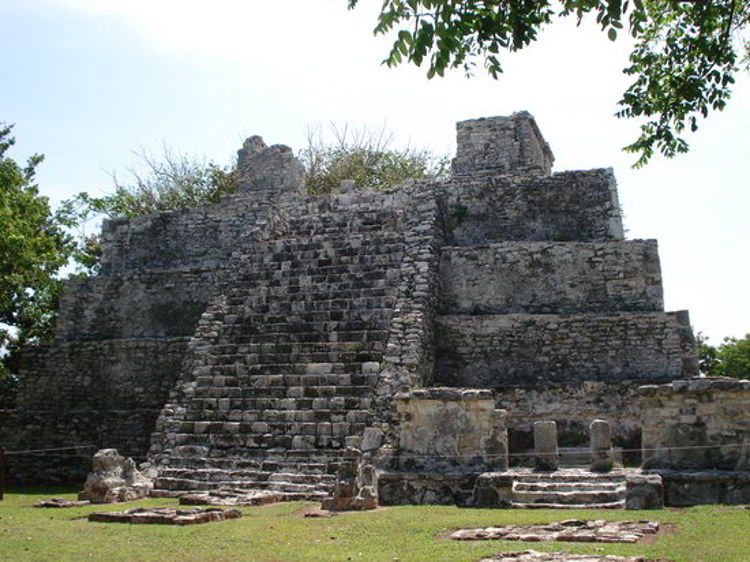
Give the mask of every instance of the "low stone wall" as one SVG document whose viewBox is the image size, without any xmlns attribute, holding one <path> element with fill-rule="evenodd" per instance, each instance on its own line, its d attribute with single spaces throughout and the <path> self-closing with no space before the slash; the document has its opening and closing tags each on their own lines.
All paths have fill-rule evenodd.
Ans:
<svg viewBox="0 0 750 562">
<path fill-rule="evenodd" d="M 526 242 L 499 243 L 476 247 L 445 247 L 441 249 L 440 274 L 440 311 L 444 314 L 576 313 L 583 312 L 638 311 L 663 311 L 662 282 L 656 240 L 629 241 L 576 243 Z"/>
<path fill-rule="evenodd" d="M 695 358 L 686 352 L 682 324 L 686 319 L 681 314 L 647 313 L 552 315 L 532 315 L 438 316 L 437 321 L 435 384 L 449 386 L 477 388 L 492 388 L 513 385 L 527 385 L 592 381 L 619 382 L 626 380 L 665 381 L 680 377 Z"/>
<path fill-rule="evenodd" d="M 750 381 L 725 378 L 695 378 L 688 380 L 679 380 L 665 385 L 649 385 L 640 387 L 643 434 L 644 468 L 662 468 L 684 470 L 712 469 L 750 471 Z"/>
<path fill-rule="evenodd" d="M 722 471 L 715 470 L 697 471 L 685 471 L 659 470 L 654 472 L 660 476 L 663 482 L 665 504 L 674 507 L 687 507 L 697 505 L 709 505 L 714 504 L 737 505 L 750 504 L 750 472 Z"/>
<path fill-rule="evenodd" d="M 446 243 L 459 246 L 470 246 L 506 241 L 574 241 L 621 240 L 624 236 L 614 177 L 610 169 L 557 173 L 550 177 L 520 177 L 481 175 L 451 178 L 441 189 L 448 234 Z"/>
</svg>

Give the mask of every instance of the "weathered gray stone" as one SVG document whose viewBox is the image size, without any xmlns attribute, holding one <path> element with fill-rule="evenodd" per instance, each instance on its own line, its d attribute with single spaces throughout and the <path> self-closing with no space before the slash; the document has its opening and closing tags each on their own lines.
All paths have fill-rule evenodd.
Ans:
<svg viewBox="0 0 750 562">
<path fill-rule="evenodd" d="M 238 151 L 237 172 L 240 189 L 250 191 L 301 190 L 304 179 L 305 168 L 294 156 L 290 147 L 283 145 L 275 145 L 268 147 L 258 135 L 247 138 L 242 148 Z"/>
<path fill-rule="evenodd" d="M 750 467 L 750 419 L 744 414 L 750 404 L 750 381 L 709 377 L 677 381 L 663 385 L 650 385 L 641 388 L 641 419 L 643 430 L 643 467 L 650 469 L 673 469 L 687 471 L 698 471 L 708 469 L 747 471 Z"/>
<path fill-rule="evenodd" d="M 650 562 L 647 558 L 642 556 L 626 557 L 611 555 L 583 554 L 553 553 L 548 553 L 531 550 L 502 553 L 491 557 L 481 559 L 480 562 Z"/>
<path fill-rule="evenodd" d="M 611 470 L 614 463 L 609 421 L 598 419 L 592 421 L 589 427 L 590 433 L 591 467 L 591 471 L 604 472 Z"/>
<path fill-rule="evenodd" d="M 534 423 L 534 438 L 535 466 L 537 470 L 546 471 L 552 471 L 557 470 L 559 463 L 557 424 L 553 421 L 539 421 Z"/>
<path fill-rule="evenodd" d="M 633 510 L 640 510 L 663 509 L 664 505 L 664 493 L 662 479 L 659 475 L 653 474 L 629 474 L 626 479 L 626 509 Z"/>
<path fill-rule="evenodd" d="M 657 521 L 619 521 L 611 522 L 602 520 L 590 521 L 571 519 L 542 525 L 513 525 L 473 529 L 462 529 L 454 532 L 448 537 L 453 540 L 498 540 L 545 541 L 610 543 L 635 543 L 646 535 L 655 535 L 661 526 Z"/>
<path fill-rule="evenodd" d="M 443 471 L 474 470 L 479 472 L 504 470 L 508 468 L 507 450 L 507 429 L 505 425 L 505 412 L 496 408 L 491 392 L 459 389 L 431 388 L 396 395 L 395 401 L 397 410 L 400 416 L 399 429 L 399 468 L 406 471 L 423 470 L 430 472 Z"/>
<path fill-rule="evenodd" d="M 457 155 L 453 162 L 453 171 L 459 174 L 486 171 L 497 173 L 535 173 L 549 175 L 554 159 L 551 149 L 542 136 L 533 117 L 527 111 L 515 112 L 511 117 L 496 117 L 468 120 L 457 123 Z"/>
<path fill-rule="evenodd" d="M 629 449 L 640 437 L 631 381 L 666 382 L 695 370 L 687 315 L 662 313 L 661 278 L 654 242 L 625 242 L 613 173 L 607 169 L 551 174 L 552 154 L 529 114 L 459 123 L 455 173 L 451 178 L 410 180 L 386 194 L 345 183 L 339 194 L 308 196 L 299 191 L 303 170 L 288 147 L 267 147 L 259 137 L 249 139 L 240 151 L 237 172 L 241 190 L 214 205 L 104 223 L 101 276 L 69 283 L 62 298 L 56 341 L 27 358 L 17 411 L 0 414 L 0 436 L 4 443 L 39 447 L 91 442 L 91 436 L 154 462 L 160 495 L 260 486 L 288 498 L 320 499 L 348 485 L 336 479 L 339 464 L 347 460 L 346 446 L 357 446 L 367 459 L 359 464 L 348 504 L 373 502 L 380 487 L 394 501 L 436 501 L 468 504 L 484 494 L 501 504 L 499 484 L 473 488 L 479 473 L 506 469 L 509 433 L 515 452 L 531 448 L 532 421 L 557 420 L 562 443 L 584 444 L 590 419 L 609 418 L 614 442 Z M 63 455 L 41 468 L 19 456 L 11 469 L 28 480 L 70 479 L 86 471 Z M 386 477 L 380 486 L 379 471 L 424 470 L 428 475 Z M 598 489 L 577 498 L 602 496 Z"/>
<path fill-rule="evenodd" d="M 88 476 L 84 485 L 85 498 L 93 503 L 110 503 L 134 500 L 147 497 L 153 486 L 153 482 L 140 473 L 132 459 L 120 456 L 116 449 L 101 449 L 93 456 L 93 470 Z"/>
</svg>

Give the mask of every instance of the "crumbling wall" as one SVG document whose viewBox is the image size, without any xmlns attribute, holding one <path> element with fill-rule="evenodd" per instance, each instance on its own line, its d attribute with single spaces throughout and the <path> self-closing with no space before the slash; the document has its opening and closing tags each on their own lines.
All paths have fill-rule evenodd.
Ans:
<svg viewBox="0 0 750 562">
<path fill-rule="evenodd" d="M 452 166 L 454 174 L 472 173 L 488 171 L 497 174 L 528 174 L 549 175 L 554 159 L 551 149 L 542 136 L 533 117 L 528 112 L 515 112 L 511 117 L 496 117 L 467 120 L 457 123 L 457 154 Z"/>
<path fill-rule="evenodd" d="M 395 404 L 400 416 L 398 455 L 399 468 L 403 470 L 452 471 L 461 470 L 494 471 L 507 469 L 507 435 L 504 411 L 496 409 L 492 393 L 488 391 L 445 388 L 427 388 L 399 394 L 395 398 Z"/>
<path fill-rule="evenodd" d="M 640 387 L 643 436 L 643 467 L 685 470 L 702 470 L 709 469 L 750 471 L 750 381 L 713 377 L 675 381 L 670 384 L 644 386 Z"/>
<path fill-rule="evenodd" d="M 534 241 L 538 240 L 565 241 L 621 240 L 624 235 L 614 176 L 611 169 L 556 173 L 550 177 L 473 175 L 454 177 L 444 185 L 447 233 L 447 244 L 469 246 L 508 241 Z"/>
<path fill-rule="evenodd" d="M 508 314 L 524 312 L 531 314 L 627 311 L 663 311 L 662 284 L 656 240 L 636 240 L 636 241 L 555 243 L 551 242 L 512 242 L 470 247 L 445 247 L 441 249 L 440 276 L 440 311 L 445 314 Z"/>
<path fill-rule="evenodd" d="M 677 315 L 658 313 L 623 313 L 619 314 L 536 315 L 520 314 L 473 316 L 440 316 L 437 321 L 438 347 L 436 351 L 435 382 L 442 385 L 484 388 L 501 386 L 592 381 L 615 382 L 634 380 L 663 382 L 681 376 L 683 372 L 683 351 Z"/>
</svg>

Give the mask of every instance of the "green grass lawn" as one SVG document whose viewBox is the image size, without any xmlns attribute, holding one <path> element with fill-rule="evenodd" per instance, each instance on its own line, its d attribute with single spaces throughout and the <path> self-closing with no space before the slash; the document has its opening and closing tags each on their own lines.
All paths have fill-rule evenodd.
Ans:
<svg viewBox="0 0 750 562">
<path fill-rule="evenodd" d="M 576 511 L 463 509 L 438 506 L 392 507 L 375 511 L 341 514 L 332 518 L 305 518 L 302 514 L 316 504 L 301 502 L 242 508 L 243 518 L 224 522 L 181 527 L 174 526 L 89 523 L 85 517 L 93 511 L 120 510 L 138 506 L 176 506 L 176 500 L 152 499 L 111 506 L 91 506 L 59 509 L 30 507 L 37 501 L 54 497 L 76 498 L 71 489 L 13 489 L 0 504 L 0 561 L 35 560 L 172 561 L 207 560 L 211 561 L 384 560 L 476 560 L 484 555 L 532 548 L 536 550 L 645 556 L 676 561 L 750 562 L 750 510 L 726 506 L 702 506 L 688 509 L 655 511 Z M 675 526 L 675 533 L 661 535 L 651 544 L 613 545 L 577 543 L 527 543 L 508 541 L 452 541 L 439 538 L 440 533 L 456 528 L 511 524 L 542 523 L 569 518 L 618 520 L 651 519 Z"/>
</svg>

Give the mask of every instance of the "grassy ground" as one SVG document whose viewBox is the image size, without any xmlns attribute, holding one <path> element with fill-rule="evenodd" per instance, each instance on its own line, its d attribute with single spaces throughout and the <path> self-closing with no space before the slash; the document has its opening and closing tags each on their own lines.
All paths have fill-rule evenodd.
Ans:
<svg viewBox="0 0 750 562">
<path fill-rule="evenodd" d="M 703 506 L 687 509 L 643 512 L 629 511 L 572 511 L 464 509 L 438 506 L 394 507 L 368 512 L 342 514 L 332 518 L 304 518 L 303 513 L 316 505 L 308 502 L 242 508 L 243 518 L 219 523 L 181 527 L 172 526 L 89 523 L 85 518 L 92 511 L 119 510 L 139 506 L 175 506 L 175 500 L 152 499 L 113 506 L 91 506 L 61 509 L 30 507 L 37 501 L 54 497 L 76 498 L 71 489 L 11 490 L 0 503 L 0 561 L 44 560 L 165 561 L 236 561 L 381 560 L 385 561 L 440 560 L 476 560 L 484 555 L 532 548 L 536 550 L 647 556 L 652 559 L 665 559 L 675 561 L 750 562 L 750 510 L 726 506 Z M 611 545 L 567 543 L 525 543 L 505 541 L 453 541 L 437 538 L 442 533 L 455 528 L 528 523 L 542 523 L 569 518 L 620 520 L 649 519 L 675 525 L 675 533 L 661 535 L 651 544 Z"/>
</svg>

